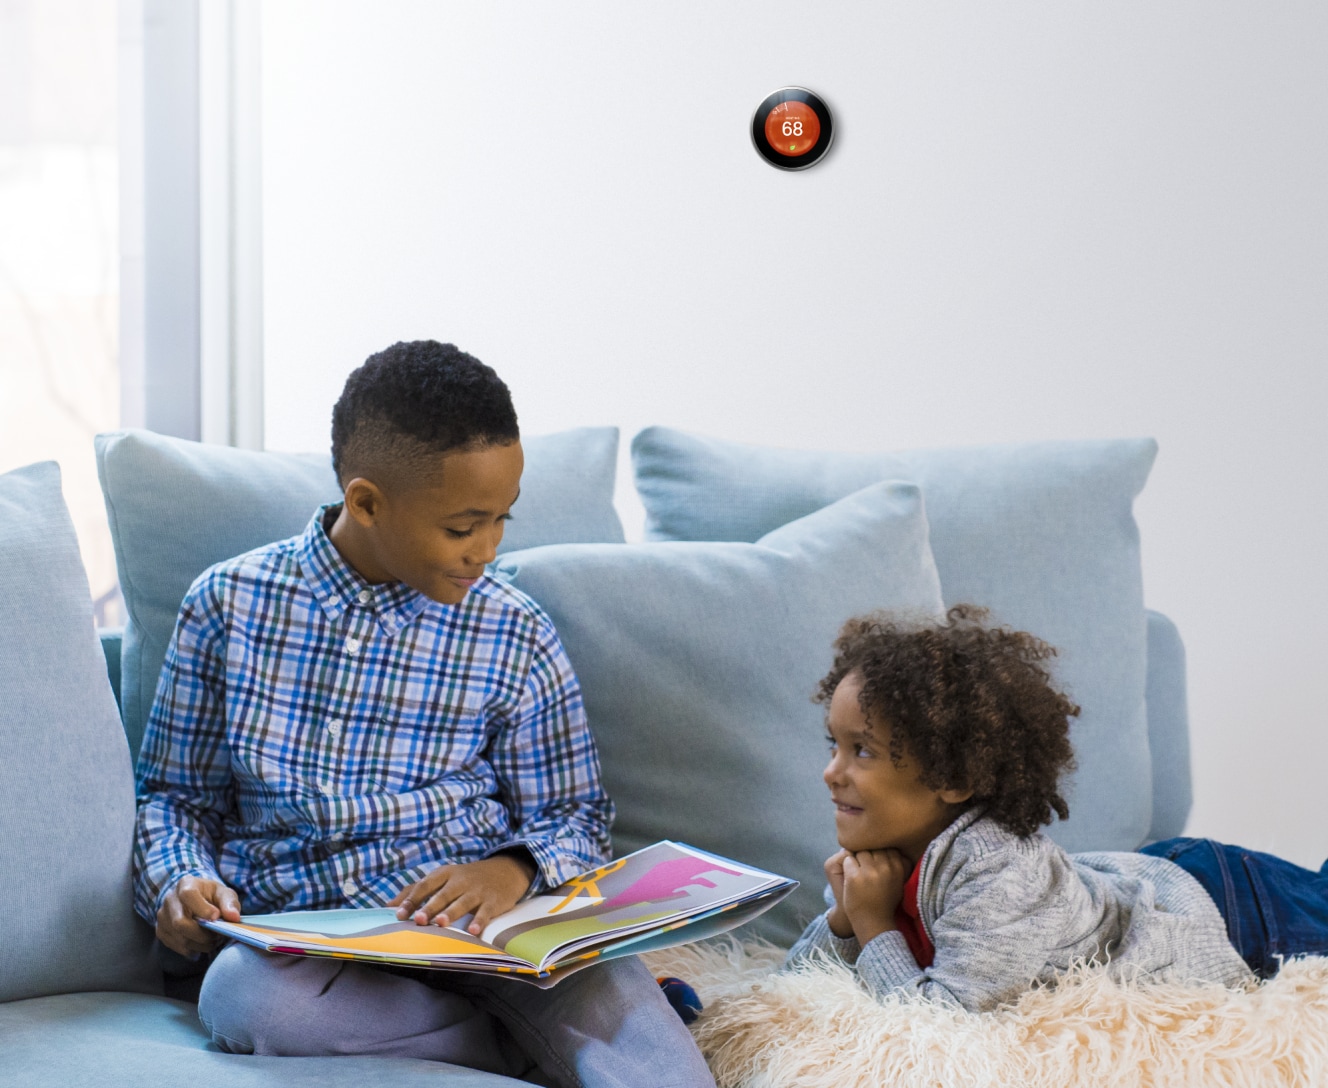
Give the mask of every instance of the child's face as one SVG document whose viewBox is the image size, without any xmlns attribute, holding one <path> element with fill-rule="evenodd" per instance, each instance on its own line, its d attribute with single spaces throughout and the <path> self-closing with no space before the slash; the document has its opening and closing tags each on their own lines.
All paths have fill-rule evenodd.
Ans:
<svg viewBox="0 0 1328 1088">
<path fill-rule="evenodd" d="M 889 758 L 890 729 L 885 723 L 867 717 L 858 702 L 863 682 L 860 673 L 850 673 L 840 682 L 831 699 L 826 721 L 831 743 L 831 759 L 822 774 L 836 808 L 836 825 L 839 845 L 850 852 L 897 849 L 915 863 L 932 839 L 956 817 L 959 803 L 971 795 L 963 791 L 930 789 L 919 780 L 917 770 L 906 757 L 897 765 Z"/>
<path fill-rule="evenodd" d="M 485 566 L 495 558 L 509 512 L 518 495 L 524 460 L 519 441 L 509 445 L 440 454 L 438 470 L 424 486 L 380 492 L 378 505 L 367 528 L 374 571 L 360 571 L 372 581 L 400 581 L 442 604 L 458 604 L 483 573 Z"/>
</svg>

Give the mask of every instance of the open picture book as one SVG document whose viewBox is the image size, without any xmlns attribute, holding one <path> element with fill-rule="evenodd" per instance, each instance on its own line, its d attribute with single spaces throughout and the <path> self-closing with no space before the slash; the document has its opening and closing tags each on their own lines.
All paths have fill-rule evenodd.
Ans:
<svg viewBox="0 0 1328 1088">
<path fill-rule="evenodd" d="M 729 931 L 769 910 L 797 886 L 797 882 L 683 844 L 663 841 L 584 873 L 552 891 L 531 896 L 491 922 L 479 938 L 465 931 L 469 916 L 446 928 L 398 920 L 392 907 L 316 910 L 245 916 L 237 923 L 220 920 L 199 923 L 214 932 L 274 953 L 324 956 L 433 969 L 509 974 L 542 987 L 552 986 L 565 976 L 596 961 L 687 943 Z"/>
</svg>

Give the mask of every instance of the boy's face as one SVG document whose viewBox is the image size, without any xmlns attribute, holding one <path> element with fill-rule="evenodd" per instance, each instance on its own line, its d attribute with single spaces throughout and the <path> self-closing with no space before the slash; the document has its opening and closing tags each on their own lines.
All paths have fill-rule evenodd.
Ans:
<svg viewBox="0 0 1328 1088">
<path fill-rule="evenodd" d="M 511 508 L 518 495 L 524 460 L 520 442 L 438 454 L 436 471 L 420 486 L 389 490 L 374 489 L 373 509 L 367 516 L 354 519 L 364 527 L 364 551 L 352 562 L 370 582 L 398 581 L 443 604 L 459 604 L 495 556 Z M 352 484 L 347 486 L 347 504 L 357 503 Z"/>
<path fill-rule="evenodd" d="M 896 849 L 915 863 L 932 840 L 955 818 L 958 803 L 970 796 L 962 790 L 933 790 L 919 781 L 917 770 L 906 757 L 897 765 L 889 758 L 890 729 L 885 723 L 867 717 L 858 701 L 863 682 L 860 673 L 850 673 L 840 682 L 832 697 L 826 717 L 832 755 L 823 775 L 836 808 L 836 824 L 839 846 L 851 852 Z"/>
</svg>

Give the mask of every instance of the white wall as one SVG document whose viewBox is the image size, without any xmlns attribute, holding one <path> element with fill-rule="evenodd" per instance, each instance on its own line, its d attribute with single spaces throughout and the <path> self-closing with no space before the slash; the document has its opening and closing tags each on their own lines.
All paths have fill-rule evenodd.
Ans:
<svg viewBox="0 0 1328 1088">
<path fill-rule="evenodd" d="M 1319 692 L 1328 633 L 1328 576 L 1324 573 L 1328 324 L 1328 6 L 1314 0 L 1263 3 L 798 2 L 359 3 L 289 0 L 264 9 L 267 431 L 271 448 L 324 448 L 330 407 L 346 374 L 369 353 L 403 337 L 451 338 L 507 377 L 528 434 L 582 424 L 667 424 L 754 442 L 849 449 L 1148 434 L 1161 441 L 1159 462 L 1139 506 L 1149 603 L 1177 620 L 1188 643 L 1197 800 L 1189 829 L 1318 864 L 1328 852 L 1328 735 Z M 789 83 L 816 89 L 837 113 L 836 145 L 822 165 L 793 175 L 766 166 L 748 142 L 750 113 L 769 91 Z M 630 532 L 641 514 L 624 490 Z"/>
</svg>

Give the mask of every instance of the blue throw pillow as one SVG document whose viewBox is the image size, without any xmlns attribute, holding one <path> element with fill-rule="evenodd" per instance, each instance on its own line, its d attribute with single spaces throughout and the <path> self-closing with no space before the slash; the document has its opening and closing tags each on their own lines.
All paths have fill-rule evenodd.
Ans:
<svg viewBox="0 0 1328 1088">
<path fill-rule="evenodd" d="M 151 966 L 148 928 L 135 919 L 132 906 L 131 867 L 135 805 L 131 764 L 94 627 L 92 602 L 73 527 L 62 497 L 58 465 L 48 461 L 0 475 L 0 597 L 8 616 L 0 628 L 0 888 L 3 892 L 4 933 L 0 943 L 0 1002 L 52 994 L 107 990 L 160 991 L 160 978 Z"/>
<path fill-rule="evenodd" d="M 797 878 L 804 886 L 757 925 L 767 937 L 790 944 L 807 920 L 822 910 L 823 862 L 836 848 L 833 813 L 821 773 L 828 758 L 822 709 L 811 698 L 832 660 L 832 642 L 846 618 L 874 609 L 891 608 L 928 617 L 940 613 L 941 597 L 919 490 L 910 484 L 879 483 L 764 536 L 756 543 L 697 543 L 553 546 L 509 554 L 498 561 L 498 573 L 539 602 L 553 618 L 581 681 L 590 723 L 598 742 L 607 789 L 617 805 L 614 844 L 620 854 L 668 837 Z"/>
<path fill-rule="evenodd" d="M 196 577 L 213 564 L 252 549 L 302 532 L 318 505 L 341 498 L 328 454 L 260 452 L 197 443 L 137 429 L 100 434 L 96 440 L 99 475 L 108 513 L 120 581 L 128 615 L 122 651 L 122 707 L 125 729 L 136 756 L 181 600 Z M 523 439 L 527 461 L 521 491 L 500 552 L 556 542 L 623 542 L 623 530 L 613 505 L 618 435 L 616 428 L 584 428 Z"/>
<path fill-rule="evenodd" d="M 1145 709 L 1146 631 L 1138 532 L 1131 506 L 1146 480 L 1157 451 L 1152 439 L 1065 442 L 888 453 L 839 453 L 763 448 L 653 426 L 636 436 L 632 448 L 637 488 L 646 507 L 648 536 L 664 540 L 750 540 L 879 479 L 915 480 L 925 495 L 933 549 L 947 606 L 963 602 L 987 606 L 1000 622 L 1032 632 L 1057 647 L 1056 676 L 1083 711 L 1072 727 L 1079 768 L 1069 787 L 1070 820 L 1052 826 L 1049 833 L 1070 850 L 1135 849 L 1147 836 L 1152 810 L 1150 757 Z"/>
</svg>

